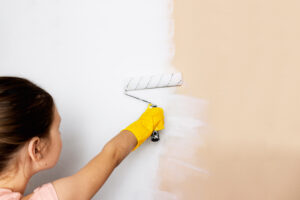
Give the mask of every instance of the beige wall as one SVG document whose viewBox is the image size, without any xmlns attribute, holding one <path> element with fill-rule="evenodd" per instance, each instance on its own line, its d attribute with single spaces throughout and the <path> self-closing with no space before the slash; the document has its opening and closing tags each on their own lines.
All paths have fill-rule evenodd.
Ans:
<svg viewBox="0 0 300 200">
<path fill-rule="evenodd" d="M 235 1 L 211 0 L 207 1 L 191 0 L 175 0 L 174 4 L 175 32 L 175 40 L 176 50 L 174 64 L 178 70 L 183 72 L 186 83 L 184 88 L 178 89 L 178 93 L 194 96 L 208 100 L 209 132 L 205 139 L 205 145 L 199 145 L 198 155 L 202 162 L 199 166 L 208 169 L 209 176 L 193 178 L 178 187 L 173 183 L 171 178 L 162 180 L 161 187 L 166 190 L 177 189 L 182 199 L 245 200 L 251 199 L 274 200 L 300 200 L 300 194 L 300 86 L 300 1 L 290 0 L 251 0 Z"/>
</svg>

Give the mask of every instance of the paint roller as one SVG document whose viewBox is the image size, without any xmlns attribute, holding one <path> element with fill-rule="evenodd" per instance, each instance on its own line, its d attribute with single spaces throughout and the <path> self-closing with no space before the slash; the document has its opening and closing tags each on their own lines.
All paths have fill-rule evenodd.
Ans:
<svg viewBox="0 0 300 200">
<path fill-rule="evenodd" d="M 149 101 L 136 96 L 128 93 L 128 92 L 138 90 L 153 89 L 160 88 L 175 87 L 183 85 L 182 74 L 179 72 L 176 73 L 164 74 L 157 75 L 145 76 L 140 77 L 130 78 L 126 85 L 124 90 L 124 94 L 128 96 L 144 102 L 148 104 L 151 104 L 151 107 L 157 107 L 157 104 L 154 104 Z M 153 131 L 152 135 L 151 136 L 151 141 L 155 142 L 159 141 L 159 131 Z"/>
</svg>

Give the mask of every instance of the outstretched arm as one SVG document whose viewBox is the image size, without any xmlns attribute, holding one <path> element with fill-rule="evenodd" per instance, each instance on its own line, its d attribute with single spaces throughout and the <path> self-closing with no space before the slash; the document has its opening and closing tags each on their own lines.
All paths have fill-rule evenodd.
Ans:
<svg viewBox="0 0 300 200">
<path fill-rule="evenodd" d="M 144 142 L 151 134 L 155 130 L 160 130 L 164 128 L 164 121 L 163 110 L 160 108 L 151 108 L 150 104 L 146 110 L 139 119 L 131 124 L 108 142 L 104 147 L 101 152 L 79 171 L 75 174 L 71 176 L 62 178 L 55 181 L 53 183 L 59 199 L 66 200 L 77 200 L 75 199 L 86 200 L 91 199 L 103 185 L 112 172 L 125 157 L 133 150 L 134 150 Z"/>
<path fill-rule="evenodd" d="M 129 131 L 125 130 L 122 131 L 105 145 L 102 151 L 77 173 L 71 176 L 56 180 L 53 183 L 59 199 L 67 200 L 70 199 L 80 199 L 84 200 L 91 199 L 103 185 L 114 169 L 131 151 L 137 144 L 137 140 L 133 133 Z"/>
</svg>

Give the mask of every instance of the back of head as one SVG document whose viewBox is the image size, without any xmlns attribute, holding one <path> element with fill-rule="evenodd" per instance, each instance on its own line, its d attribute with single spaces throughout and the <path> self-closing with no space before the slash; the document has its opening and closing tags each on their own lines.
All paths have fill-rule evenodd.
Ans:
<svg viewBox="0 0 300 200">
<path fill-rule="evenodd" d="M 50 94 L 38 86 L 26 79 L 18 77 L 0 77 L 0 174 L 8 168 L 8 163 L 23 145 L 32 138 L 36 136 L 43 138 L 47 138 L 49 135 L 49 131 L 53 118 L 54 101 Z"/>
</svg>

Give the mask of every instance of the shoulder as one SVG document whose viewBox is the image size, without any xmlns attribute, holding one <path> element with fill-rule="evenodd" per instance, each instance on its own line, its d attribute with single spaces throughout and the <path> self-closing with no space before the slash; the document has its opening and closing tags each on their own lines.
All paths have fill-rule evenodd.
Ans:
<svg viewBox="0 0 300 200">
<path fill-rule="evenodd" d="M 0 200 L 20 200 L 22 195 L 20 194 L 22 193 L 17 192 L 13 192 L 12 190 L 5 188 L 0 188 Z"/>
<path fill-rule="evenodd" d="M 21 200 L 58 200 L 58 198 L 54 187 L 52 183 L 46 183 L 39 187 L 34 190 L 34 192 L 28 195 L 23 197 Z"/>
</svg>

